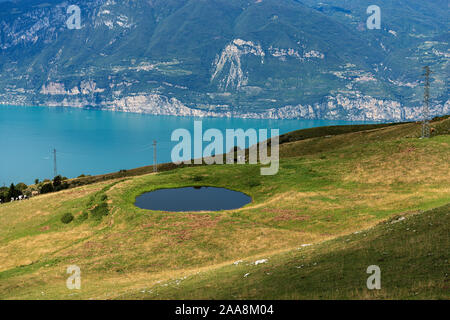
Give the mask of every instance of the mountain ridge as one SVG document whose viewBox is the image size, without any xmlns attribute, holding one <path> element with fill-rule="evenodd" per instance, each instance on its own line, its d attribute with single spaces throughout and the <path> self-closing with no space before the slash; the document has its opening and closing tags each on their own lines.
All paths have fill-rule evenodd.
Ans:
<svg viewBox="0 0 450 320">
<path fill-rule="evenodd" d="M 414 3 L 404 8 L 405 3 L 388 2 L 382 6 L 382 30 L 364 30 L 368 0 L 341 3 L 329 0 L 318 5 L 314 1 L 274 0 L 254 1 L 232 0 L 143 1 L 83 0 L 77 2 L 81 10 L 82 26 L 81 30 L 68 30 L 65 25 L 69 3 L 65 1 L 36 1 L 30 3 L 23 1 L 0 3 L 0 92 L 0 104 L 90 107 L 120 111 L 160 114 L 230 117 L 373 120 L 415 120 L 421 118 L 423 87 L 422 66 L 428 63 L 433 70 L 431 115 L 450 113 L 447 81 L 449 53 L 445 18 L 439 10 L 440 1 L 429 6 L 429 12 L 419 12 L 423 5 Z M 394 8 L 402 14 L 395 16 Z M 165 101 L 157 105 L 153 101 Z"/>
</svg>

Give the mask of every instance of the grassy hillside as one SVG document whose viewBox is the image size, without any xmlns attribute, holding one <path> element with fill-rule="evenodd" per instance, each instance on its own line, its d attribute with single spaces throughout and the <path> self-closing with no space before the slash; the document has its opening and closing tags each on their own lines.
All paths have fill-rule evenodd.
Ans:
<svg viewBox="0 0 450 320">
<path fill-rule="evenodd" d="M 154 287 L 146 288 L 125 298 L 146 299 L 270 299 L 274 297 L 284 299 L 449 299 L 450 278 L 448 273 L 450 234 L 450 204 L 424 213 L 398 215 L 370 229 L 332 240 L 269 257 L 267 262 L 256 265 L 254 260 L 245 260 L 239 263 L 226 266 L 181 280 L 175 279 Z M 381 290 L 367 291 L 366 281 L 369 276 L 366 272 L 368 265 L 378 265 L 381 270 Z"/>
<path fill-rule="evenodd" d="M 429 139 L 419 139 L 420 124 L 410 123 L 378 128 L 370 127 L 351 130 L 320 129 L 312 136 L 298 131 L 280 147 L 281 156 L 280 171 L 277 176 L 260 176 L 257 165 L 206 166 L 179 168 L 161 173 L 119 178 L 0 206 L 0 299 L 61 299 L 162 298 L 404 298 L 422 297 L 443 298 L 448 284 L 448 205 L 450 201 L 450 153 L 449 118 L 433 122 L 437 135 Z M 134 199 L 141 193 L 161 188 L 197 185 L 225 187 L 244 192 L 252 196 L 253 202 L 242 209 L 223 212 L 180 213 L 154 212 L 134 207 Z M 382 269 L 382 290 L 376 293 L 365 290 L 365 267 L 377 263 Z M 69 291 L 65 286 L 67 266 L 77 264 L 82 271 L 82 290 Z M 400 215 L 413 216 L 400 223 L 384 223 Z M 66 225 L 60 221 L 65 213 L 70 213 L 76 218 Z M 248 263 L 260 259 L 268 259 L 267 263 L 251 267 Z M 245 261 L 235 266 L 234 261 Z M 439 207 L 436 211 L 421 213 Z M 243 282 L 242 276 L 250 272 Z M 411 278 L 419 280 L 411 284 Z"/>
</svg>

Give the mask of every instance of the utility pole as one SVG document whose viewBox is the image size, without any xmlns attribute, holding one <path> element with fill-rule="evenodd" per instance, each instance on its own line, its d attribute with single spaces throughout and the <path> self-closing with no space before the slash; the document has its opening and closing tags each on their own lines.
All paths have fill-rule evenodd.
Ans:
<svg viewBox="0 0 450 320">
<path fill-rule="evenodd" d="M 422 131 L 422 138 L 429 138 L 430 136 L 429 112 L 429 108 L 430 88 L 430 77 L 431 71 L 429 66 L 425 66 L 424 68 L 425 72 L 424 76 L 425 76 L 424 98 L 423 112 Z"/>
<path fill-rule="evenodd" d="M 56 149 L 53 149 L 54 159 L 54 177 L 58 176 L 57 175 L 57 162 L 56 153 Z"/>
<path fill-rule="evenodd" d="M 154 165 L 153 171 L 156 172 L 157 172 L 157 147 L 156 149 L 157 145 L 157 141 L 155 139 L 153 142 L 153 159 L 154 157 L 153 161 Z"/>
</svg>

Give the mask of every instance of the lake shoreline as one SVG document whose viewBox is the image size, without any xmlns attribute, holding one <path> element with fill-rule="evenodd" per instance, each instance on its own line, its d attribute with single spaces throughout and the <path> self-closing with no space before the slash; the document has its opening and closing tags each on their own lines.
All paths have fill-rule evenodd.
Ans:
<svg viewBox="0 0 450 320">
<path fill-rule="evenodd" d="M 4 140 L 0 162 L 0 184 L 24 182 L 28 184 L 37 179 L 53 178 L 54 172 L 54 159 L 53 150 L 56 149 L 57 165 L 57 173 L 70 178 L 77 177 L 82 174 L 99 175 L 131 168 L 138 168 L 153 164 L 153 139 L 158 141 L 157 149 L 158 153 L 157 163 L 171 163 L 171 150 L 177 143 L 171 141 L 171 134 L 175 129 L 183 128 L 193 132 L 194 121 L 202 120 L 204 130 L 215 128 L 224 132 L 227 129 L 279 129 L 281 134 L 301 129 L 336 125 L 377 123 L 372 121 L 305 120 L 242 119 L 238 118 L 189 117 L 151 115 L 122 112 L 102 112 L 106 110 L 97 110 L 69 107 L 20 106 L 0 105 L 0 135 L 10 138 Z"/>
</svg>

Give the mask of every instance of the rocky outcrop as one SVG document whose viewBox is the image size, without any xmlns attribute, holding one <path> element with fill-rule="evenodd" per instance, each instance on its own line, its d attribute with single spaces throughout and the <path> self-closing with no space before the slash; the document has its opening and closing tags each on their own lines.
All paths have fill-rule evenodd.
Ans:
<svg viewBox="0 0 450 320">
<path fill-rule="evenodd" d="M 281 119 L 319 119 L 342 120 L 342 119 L 356 121 L 391 121 L 418 120 L 422 118 L 422 106 L 406 107 L 395 101 L 382 100 L 367 96 L 356 98 L 351 98 L 340 95 L 333 97 L 328 97 L 327 102 L 310 105 L 305 105 L 287 106 L 277 109 L 272 109 L 260 114 L 252 114 L 247 116 L 258 118 Z M 450 99 L 444 104 L 435 104 L 430 107 L 430 116 L 434 116 L 446 114 L 450 114 Z"/>
<path fill-rule="evenodd" d="M 158 115 L 190 116 L 201 117 L 232 117 L 258 119 L 318 119 L 364 121 L 393 121 L 416 120 L 422 119 L 422 106 L 406 107 L 395 101 L 376 99 L 370 96 L 348 97 L 341 95 L 327 97 L 326 101 L 310 105 L 289 105 L 271 109 L 261 112 L 239 112 L 228 106 L 208 105 L 201 108 L 189 107 L 178 99 L 155 94 L 129 96 L 114 100 L 110 100 L 95 104 L 86 97 L 66 96 L 61 100 L 49 99 L 43 105 L 57 107 L 77 107 L 82 108 L 87 107 L 105 110 Z M 443 104 L 435 104 L 430 107 L 430 116 L 450 114 L 450 99 Z M 37 104 L 28 102 L 22 95 L 18 101 L 20 105 Z M 56 89 L 62 90 L 61 86 Z"/>
<path fill-rule="evenodd" d="M 287 119 L 333 119 L 395 121 L 420 119 L 422 108 L 419 101 L 423 94 L 422 62 L 427 61 L 432 68 L 432 115 L 449 113 L 448 90 L 445 79 L 449 56 L 445 33 L 436 34 L 437 26 L 421 23 L 420 33 L 412 28 L 407 34 L 394 25 L 377 33 L 377 37 L 368 41 L 363 33 L 343 26 L 342 21 L 304 3 L 285 0 L 273 1 L 198 1 L 135 0 L 131 1 L 103 0 L 79 0 L 76 4 L 82 12 L 80 29 L 72 29 L 67 26 L 69 2 L 61 0 L 39 5 L 18 1 L 8 5 L 0 4 L 0 56 L 0 104 L 85 107 L 128 112 L 168 115 Z M 411 6 L 414 16 L 427 18 Z M 393 39 L 407 46 L 400 50 Z M 388 6 L 397 7 L 394 1 Z M 264 15 L 259 11 L 264 6 Z"/>
<path fill-rule="evenodd" d="M 245 41 L 241 39 L 235 39 L 233 42 L 226 46 L 214 63 L 214 70 L 210 81 L 218 80 L 220 88 L 225 91 L 229 89 L 237 89 L 248 84 L 248 78 L 242 68 L 241 57 L 245 55 L 253 55 L 261 58 L 261 64 L 263 64 L 265 54 L 260 45 L 249 41 Z"/>
</svg>

